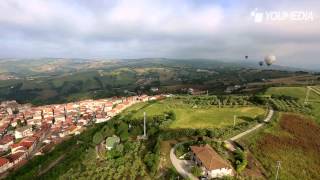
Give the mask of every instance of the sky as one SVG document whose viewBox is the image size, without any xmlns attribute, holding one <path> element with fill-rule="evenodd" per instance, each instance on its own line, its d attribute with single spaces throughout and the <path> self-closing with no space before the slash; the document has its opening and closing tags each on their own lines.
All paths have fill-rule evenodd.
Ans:
<svg viewBox="0 0 320 180">
<path fill-rule="evenodd" d="M 229 61 L 243 61 L 246 54 L 250 57 L 247 61 L 262 61 L 266 55 L 273 54 L 278 58 L 276 64 L 297 67 L 320 69 L 320 0 L 270 0 L 266 1 L 256 0 L 130 0 L 30 0 L 0 0 L 0 58 L 39 58 L 43 57 L 60 58 L 104 58 L 108 59 L 135 58 L 198 58 L 215 59 Z"/>
</svg>

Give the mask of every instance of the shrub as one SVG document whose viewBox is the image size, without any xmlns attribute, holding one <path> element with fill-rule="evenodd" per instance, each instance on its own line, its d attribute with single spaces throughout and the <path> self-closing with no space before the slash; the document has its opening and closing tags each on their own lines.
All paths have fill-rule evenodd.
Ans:
<svg viewBox="0 0 320 180">
<path fill-rule="evenodd" d="M 246 168 L 248 162 L 247 161 L 247 153 L 243 151 L 239 148 L 237 148 L 235 152 L 233 153 L 235 153 L 234 158 L 235 156 L 235 162 L 236 170 L 239 174 L 240 173 Z"/>
<path fill-rule="evenodd" d="M 201 168 L 197 167 L 199 166 L 194 166 L 191 168 L 191 172 L 194 176 L 198 177 L 202 175 L 202 171 Z"/>
</svg>

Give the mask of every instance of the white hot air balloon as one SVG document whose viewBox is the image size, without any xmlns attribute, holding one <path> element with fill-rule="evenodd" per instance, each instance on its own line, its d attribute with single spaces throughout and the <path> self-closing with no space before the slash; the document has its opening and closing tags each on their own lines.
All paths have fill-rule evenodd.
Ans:
<svg viewBox="0 0 320 180">
<path fill-rule="evenodd" d="M 265 57 L 264 62 L 265 60 L 266 65 L 270 66 L 276 61 L 276 57 L 273 55 L 269 55 Z"/>
</svg>

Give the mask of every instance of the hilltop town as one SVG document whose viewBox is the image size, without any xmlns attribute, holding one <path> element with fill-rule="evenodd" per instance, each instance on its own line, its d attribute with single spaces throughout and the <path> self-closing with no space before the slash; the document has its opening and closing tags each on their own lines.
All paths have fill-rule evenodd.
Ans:
<svg viewBox="0 0 320 180">
<path fill-rule="evenodd" d="M 0 173 L 4 173 L 11 169 L 15 170 L 23 165 L 29 160 L 35 156 L 42 155 L 50 151 L 58 144 L 67 139 L 71 136 L 78 135 L 89 126 L 95 123 L 101 123 L 109 120 L 130 106 L 139 102 L 144 102 L 152 100 L 156 100 L 165 97 L 161 95 L 154 96 L 142 95 L 141 96 L 121 97 L 117 97 L 106 99 L 93 100 L 91 99 L 82 101 L 63 104 L 55 104 L 35 107 L 29 104 L 19 104 L 15 101 L 9 101 L 1 102 L 0 107 L 0 151 L 1 155 L 0 162 Z"/>
</svg>

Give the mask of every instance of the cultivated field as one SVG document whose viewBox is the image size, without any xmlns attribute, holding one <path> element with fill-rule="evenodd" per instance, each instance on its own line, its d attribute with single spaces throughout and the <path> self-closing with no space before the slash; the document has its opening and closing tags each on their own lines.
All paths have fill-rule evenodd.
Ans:
<svg viewBox="0 0 320 180">
<path fill-rule="evenodd" d="M 140 103 L 130 108 L 125 112 L 128 113 L 131 111 L 133 118 L 143 118 L 143 112 L 146 112 L 148 116 L 159 115 L 167 111 L 174 111 L 176 115 L 176 119 L 170 126 L 170 128 L 220 128 L 228 126 L 233 125 L 233 118 L 235 114 L 238 117 L 236 123 L 247 121 L 251 121 L 259 115 L 265 115 L 266 111 L 261 108 L 252 106 L 248 107 L 231 107 L 219 108 L 215 106 L 197 107 L 193 107 L 189 105 L 185 104 L 179 100 L 175 99 L 167 99 L 159 102 L 155 102 L 151 104 L 145 103 Z"/>
<path fill-rule="evenodd" d="M 266 94 L 273 95 L 271 94 L 278 95 L 282 95 L 291 96 L 297 98 L 298 98 L 300 103 L 304 103 L 306 95 L 307 89 L 306 87 L 271 87 L 273 88 L 269 88 L 266 92 Z M 309 99 L 309 103 L 308 103 L 312 108 L 311 107 L 312 114 L 311 114 L 315 119 L 316 121 L 320 123 L 320 95 L 319 95 L 312 91 L 310 91 Z M 314 86 L 315 89 L 318 90 L 319 86 Z"/>
<path fill-rule="evenodd" d="M 311 180 L 320 178 L 320 126 L 312 120 L 302 116 L 293 114 L 282 114 L 278 123 L 275 122 L 262 131 L 252 134 L 241 140 L 250 150 L 263 166 L 268 179 L 275 178 L 277 161 L 281 161 L 280 178 L 278 179 L 289 179 L 287 180 L 298 179 Z"/>
<path fill-rule="evenodd" d="M 302 101 L 304 100 L 306 96 L 307 88 L 305 87 L 270 87 L 266 92 L 266 94 L 273 95 L 284 95 L 293 97 L 298 98 Z M 311 100 L 319 98 L 319 95 L 316 94 L 312 92 L 310 92 L 310 94 L 309 99 Z"/>
</svg>

